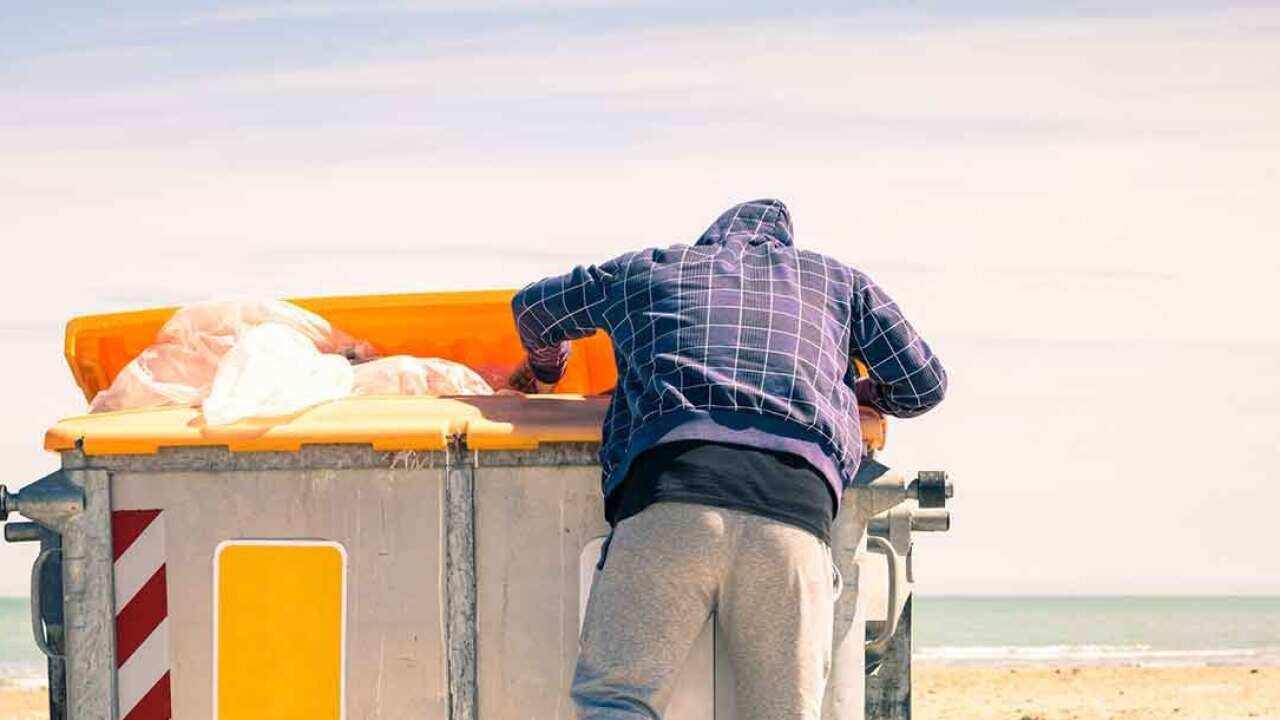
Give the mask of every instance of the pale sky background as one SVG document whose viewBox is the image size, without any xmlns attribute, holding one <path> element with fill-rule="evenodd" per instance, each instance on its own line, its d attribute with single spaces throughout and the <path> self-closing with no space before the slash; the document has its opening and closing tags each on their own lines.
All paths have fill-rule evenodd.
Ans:
<svg viewBox="0 0 1280 720">
<path fill-rule="evenodd" d="M 231 292 L 282 296 L 507 287 L 638 247 L 692 241 L 726 205 L 762 196 L 782 197 L 794 210 L 798 242 L 865 269 L 896 297 L 951 370 L 952 394 L 941 409 L 916 421 L 892 423 L 887 459 L 904 468 L 948 468 L 957 486 L 953 532 L 918 540 L 920 593 L 1280 593 L 1280 480 L 1280 6 L 1214 3 L 959 2 L 895 4 L 733 2 L 469 1 L 210 6 L 169 2 L 60 4 L 0 0 L 0 312 L 3 481 L 17 487 L 57 467 L 39 445 L 46 426 L 86 408 L 60 354 L 64 321 L 77 314 L 175 304 Z M 0 594 L 25 594 L 32 549 L 0 546 Z"/>
</svg>

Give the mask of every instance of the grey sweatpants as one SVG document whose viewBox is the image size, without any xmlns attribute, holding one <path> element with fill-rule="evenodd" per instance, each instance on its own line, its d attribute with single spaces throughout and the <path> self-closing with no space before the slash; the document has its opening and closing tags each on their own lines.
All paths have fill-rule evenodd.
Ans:
<svg viewBox="0 0 1280 720">
<path fill-rule="evenodd" d="M 796 527 L 743 512 L 693 504 L 658 503 L 617 525 L 604 568 L 593 586 L 588 603 L 572 693 L 580 720 L 660 719 L 693 643 L 713 612 L 728 649 L 734 673 L 738 717 L 748 720 L 816 720 L 820 718 L 832 647 L 834 575 L 829 548 L 810 533 Z"/>
</svg>

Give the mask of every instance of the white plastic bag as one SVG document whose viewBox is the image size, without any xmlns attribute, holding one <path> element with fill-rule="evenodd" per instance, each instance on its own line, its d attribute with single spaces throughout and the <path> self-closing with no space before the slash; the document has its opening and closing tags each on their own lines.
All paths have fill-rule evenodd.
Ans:
<svg viewBox="0 0 1280 720">
<path fill-rule="evenodd" d="M 349 395 L 353 390 L 354 373 L 349 361 L 342 355 L 321 353 L 313 340 L 292 326 L 269 322 L 247 330 L 221 360 L 210 391 L 202 406 L 207 425 L 222 425 L 250 417 L 274 417 L 290 415 L 313 405 Z"/>
<path fill-rule="evenodd" d="M 155 343 L 121 370 L 109 388 L 97 394 L 91 403 L 90 412 L 166 406 L 199 406 L 208 395 L 220 361 L 246 332 L 265 323 L 273 323 L 291 328 L 306 338 L 321 352 L 338 353 L 357 360 L 375 356 L 372 348 L 331 327 L 326 320 L 296 305 L 283 301 L 268 299 L 239 298 L 205 301 L 182 308 L 159 330 Z"/>
<path fill-rule="evenodd" d="M 473 369 L 444 359 L 397 356 L 359 364 L 353 369 L 350 364 L 376 357 L 373 348 L 331 327 L 323 318 L 287 302 L 264 299 L 223 299 L 198 303 L 180 309 L 160 330 L 154 343 L 123 369 L 107 390 L 99 393 L 91 403 L 91 412 L 166 406 L 202 407 L 208 424 L 217 426 L 250 417 L 274 417 L 290 415 L 315 404 L 352 394 L 451 395 L 489 395 L 494 391 Z"/>
<path fill-rule="evenodd" d="M 218 358 L 207 356 L 175 343 L 150 346 L 121 370 L 109 388 L 96 394 L 89 406 L 92 413 L 137 408 L 172 406 L 197 406 L 208 393 L 209 386 L 216 371 Z"/>
<path fill-rule="evenodd" d="M 413 395 L 489 395 L 494 392 L 487 382 L 477 373 L 465 365 L 438 358 L 422 358 L 400 355 L 380 359 L 354 366 L 354 393 L 363 395 L 380 394 Z"/>
<path fill-rule="evenodd" d="M 268 323 L 274 323 L 290 327 L 303 335 L 324 352 L 334 352 L 333 329 L 326 320 L 294 304 L 273 299 L 227 298 L 199 302 L 182 308 L 162 327 L 157 336 L 156 343 L 178 343 L 203 355 L 220 357 L 228 351 L 244 333 L 253 328 Z"/>
</svg>

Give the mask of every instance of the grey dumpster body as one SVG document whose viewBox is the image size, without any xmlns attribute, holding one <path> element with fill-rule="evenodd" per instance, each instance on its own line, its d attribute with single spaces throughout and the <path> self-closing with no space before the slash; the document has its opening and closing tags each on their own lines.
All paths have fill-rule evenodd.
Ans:
<svg viewBox="0 0 1280 720">
<path fill-rule="evenodd" d="M 544 440 L 503 443 L 485 408 L 459 431 L 442 436 L 440 449 L 375 449 L 375 443 L 307 444 L 290 451 L 232 450 L 225 447 L 162 446 L 145 453 L 93 452 L 93 441 L 61 452 L 63 470 L 5 500 L 5 510 L 16 510 L 60 535 L 64 626 L 51 651 L 63 650 L 67 716 L 76 720 L 126 718 L 241 718 L 233 709 L 247 690 L 222 687 L 233 680 L 217 673 L 219 653 L 259 652 L 282 640 L 267 632 L 246 650 L 216 626 L 237 621 L 218 605 L 222 550 L 230 545 L 333 547 L 341 551 L 339 654 L 316 663 L 340 662 L 333 701 L 309 717 L 404 719 L 499 720 L 573 718 L 568 694 L 582 614 L 605 533 L 596 442 L 567 440 L 574 435 L 554 426 L 558 401 L 578 426 L 604 405 L 596 401 L 543 399 L 534 434 Z M 900 678 L 881 678 L 872 698 L 864 694 L 867 598 L 886 593 L 885 570 L 867 571 L 867 520 L 911 496 L 911 484 L 882 468 L 852 492 L 837 523 L 833 550 L 847 585 L 836 612 L 837 643 L 824 718 L 857 718 L 909 683 L 909 657 L 885 665 Z M 667 717 L 733 719 L 732 670 L 710 624 L 690 656 Z M 260 678 L 272 701 L 287 706 L 313 688 L 304 666 L 297 673 Z M 898 584 L 898 599 L 880 606 L 904 605 L 904 585 Z M 253 595 L 257 586 L 248 583 L 234 592 Z M 37 627 L 53 641 L 53 622 Z"/>
</svg>

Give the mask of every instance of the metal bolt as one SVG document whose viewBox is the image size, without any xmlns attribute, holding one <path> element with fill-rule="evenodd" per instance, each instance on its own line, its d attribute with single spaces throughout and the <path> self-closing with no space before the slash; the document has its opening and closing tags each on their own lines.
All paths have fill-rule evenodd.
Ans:
<svg viewBox="0 0 1280 720">
<path fill-rule="evenodd" d="M 946 472 L 939 470 L 920 471 L 915 480 L 910 483 L 907 492 L 909 497 L 917 500 L 921 508 L 931 509 L 944 507 L 947 499 L 953 496 L 954 490 Z"/>
<path fill-rule="evenodd" d="M 41 540 L 41 529 L 36 523 L 30 522 L 10 522 L 4 526 L 4 539 L 8 542 L 12 543 L 37 541 Z"/>
<path fill-rule="evenodd" d="M 950 528 L 950 511 L 943 509 L 916 509 L 911 516 L 911 530 L 917 532 L 947 532 Z"/>
</svg>

